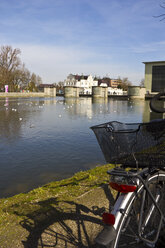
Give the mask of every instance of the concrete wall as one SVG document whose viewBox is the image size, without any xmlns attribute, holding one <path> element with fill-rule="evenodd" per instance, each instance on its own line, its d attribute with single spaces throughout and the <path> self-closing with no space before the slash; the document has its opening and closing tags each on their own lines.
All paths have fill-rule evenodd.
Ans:
<svg viewBox="0 0 165 248">
<path fill-rule="evenodd" d="M 101 98 L 107 98 L 108 96 L 108 87 L 93 86 L 92 89 L 92 97 Z"/>
<path fill-rule="evenodd" d="M 92 103 L 96 103 L 103 104 L 108 103 L 108 98 L 104 98 L 92 97 Z"/>
<path fill-rule="evenodd" d="M 129 86 L 128 89 L 128 95 L 130 98 L 145 99 L 146 89 L 145 87 L 135 86 Z"/>
<path fill-rule="evenodd" d="M 17 97 L 15 98 L 20 97 L 43 97 L 47 96 L 52 97 L 56 97 L 56 88 L 44 88 L 44 92 L 10 92 L 6 93 L 4 92 L 0 92 L 0 97 Z"/>
<path fill-rule="evenodd" d="M 56 97 L 56 88 L 55 87 L 53 88 L 46 87 L 45 86 L 44 91 L 45 96 L 49 96 Z"/>
<path fill-rule="evenodd" d="M 14 98 L 21 97 L 44 97 L 45 95 L 44 93 L 32 92 L 26 93 L 25 91 L 24 93 L 18 92 L 11 92 L 7 93 L 1 92 L 0 95 L 0 97 L 16 97 Z"/>
<path fill-rule="evenodd" d="M 144 86 L 146 87 L 146 91 L 151 92 L 152 84 L 152 64 L 146 64 L 145 67 L 145 79 Z"/>
<path fill-rule="evenodd" d="M 64 97 L 79 97 L 79 88 L 77 87 L 65 86 L 64 89 Z"/>
</svg>

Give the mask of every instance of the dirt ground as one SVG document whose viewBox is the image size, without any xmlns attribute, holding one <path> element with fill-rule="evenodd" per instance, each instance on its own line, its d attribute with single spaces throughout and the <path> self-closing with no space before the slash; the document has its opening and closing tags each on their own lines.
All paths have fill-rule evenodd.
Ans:
<svg viewBox="0 0 165 248">
<path fill-rule="evenodd" d="M 79 248 L 95 247 L 94 243 L 94 239 L 99 231 L 103 228 L 101 217 L 102 213 L 106 210 L 108 211 L 110 202 L 113 203 L 113 198 L 108 187 L 108 185 L 104 185 L 104 187 L 100 187 L 92 190 L 78 198 L 77 198 L 75 202 L 60 202 L 57 208 L 53 206 L 51 214 L 49 211 L 49 216 L 47 216 L 47 221 L 45 221 L 45 216 L 43 217 L 44 221 L 37 223 L 37 220 L 33 221 L 33 223 L 29 220 L 21 225 L 29 232 L 25 240 L 19 240 L 18 248 L 47 248 L 45 247 L 54 248 L 52 247 L 61 248 L 66 248 L 81 247 Z"/>
</svg>

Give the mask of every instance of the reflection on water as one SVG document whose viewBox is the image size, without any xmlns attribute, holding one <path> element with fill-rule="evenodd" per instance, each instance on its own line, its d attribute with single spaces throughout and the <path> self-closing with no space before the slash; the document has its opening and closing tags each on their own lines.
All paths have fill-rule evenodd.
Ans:
<svg viewBox="0 0 165 248">
<path fill-rule="evenodd" d="M 27 124 L 30 115 L 32 114 L 36 116 L 41 112 L 40 107 L 42 107 L 44 103 L 43 101 L 37 104 L 31 101 L 29 102 L 23 102 L 19 101 L 15 102 L 14 100 L 9 100 L 7 97 L 3 102 L 1 99 L 0 105 L 1 109 L 0 110 L 0 140 L 8 143 L 18 139 L 21 135 L 21 130 L 22 126 Z"/>
<path fill-rule="evenodd" d="M 143 122 L 147 122 L 151 121 L 155 119 L 163 119 L 165 116 L 165 114 L 161 113 L 156 113 L 150 110 L 150 109 L 148 101 L 144 101 L 143 114 Z M 164 105 L 164 101 L 159 101 L 158 103 L 157 101 L 156 107 L 158 108 L 162 108 Z"/>
<path fill-rule="evenodd" d="M 54 98 L 4 99 L 0 99 L 0 166 L 1 170 L 0 177 L 0 196 L 3 197 L 26 191 L 54 180 L 68 177 L 77 171 L 89 169 L 97 165 L 106 163 L 104 158 L 96 141 L 96 139 L 89 127 L 93 125 L 115 120 L 123 122 L 145 122 L 155 118 L 161 118 L 157 115 L 155 116 L 149 109 L 149 101 L 133 100 L 128 101 L 108 99 L 76 98 L 62 98 L 58 97 Z"/>
</svg>

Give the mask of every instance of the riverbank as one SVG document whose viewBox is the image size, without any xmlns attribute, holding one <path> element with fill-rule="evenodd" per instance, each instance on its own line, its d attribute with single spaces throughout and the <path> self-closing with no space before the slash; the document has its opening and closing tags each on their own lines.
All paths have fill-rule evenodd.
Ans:
<svg viewBox="0 0 165 248">
<path fill-rule="evenodd" d="M 30 93 L 26 92 L 11 92 L 7 93 L 1 92 L 0 94 L 0 98 L 3 98 L 10 97 L 8 98 L 12 97 L 10 98 L 16 97 L 14 98 L 23 97 L 21 98 L 28 97 L 44 97 L 46 96 L 45 93 L 39 92 L 28 92 Z"/>
<path fill-rule="evenodd" d="M 7 92 L 9 93 L 0 92 L 0 98 L 7 98 L 5 97 L 14 98 L 18 98 L 35 97 L 56 97 L 54 96 L 48 95 L 43 92 Z M 128 100 L 128 96 L 126 95 L 109 95 L 108 98 L 116 98 L 122 100 Z M 92 97 L 92 95 L 90 94 L 80 94 L 79 97 Z M 64 94 L 61 94 L 57 93 L 56 96 L 64 97 Z"/>
<path fill-rule="evenodd" d="M 111 165 L 103 165 L 90 170 L 77 173 L 71 178 L 50 183 L 27 193 L 23 193 L 9 198 L 0 199 L 0 248 L 25 248 L 54 247 L 59 248 L 68 247 L 82 247 L 82 245 L 86 245 L 88 247 L 92 247 L 93 240 L 94 238 L 102 227 L 101 215 L 105 208 L 109 208 L 109 202 L 113 201 L 114 192 L 111 193 L 108 188 L 108 179 L 107 170 L 113 167 Z"/>
</svg>

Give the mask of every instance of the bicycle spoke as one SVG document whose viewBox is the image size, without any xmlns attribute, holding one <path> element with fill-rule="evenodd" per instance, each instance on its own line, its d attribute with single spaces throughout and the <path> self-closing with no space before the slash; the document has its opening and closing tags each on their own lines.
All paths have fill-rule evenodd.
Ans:
<svg viewBox="0 0 165 248">
<path fill-rule="evenodd" d="M 124 235 L 126 237 L 136 238 L 135 237 L 137 238 L 137 235 L 125 234 Z"/>
</svg>

